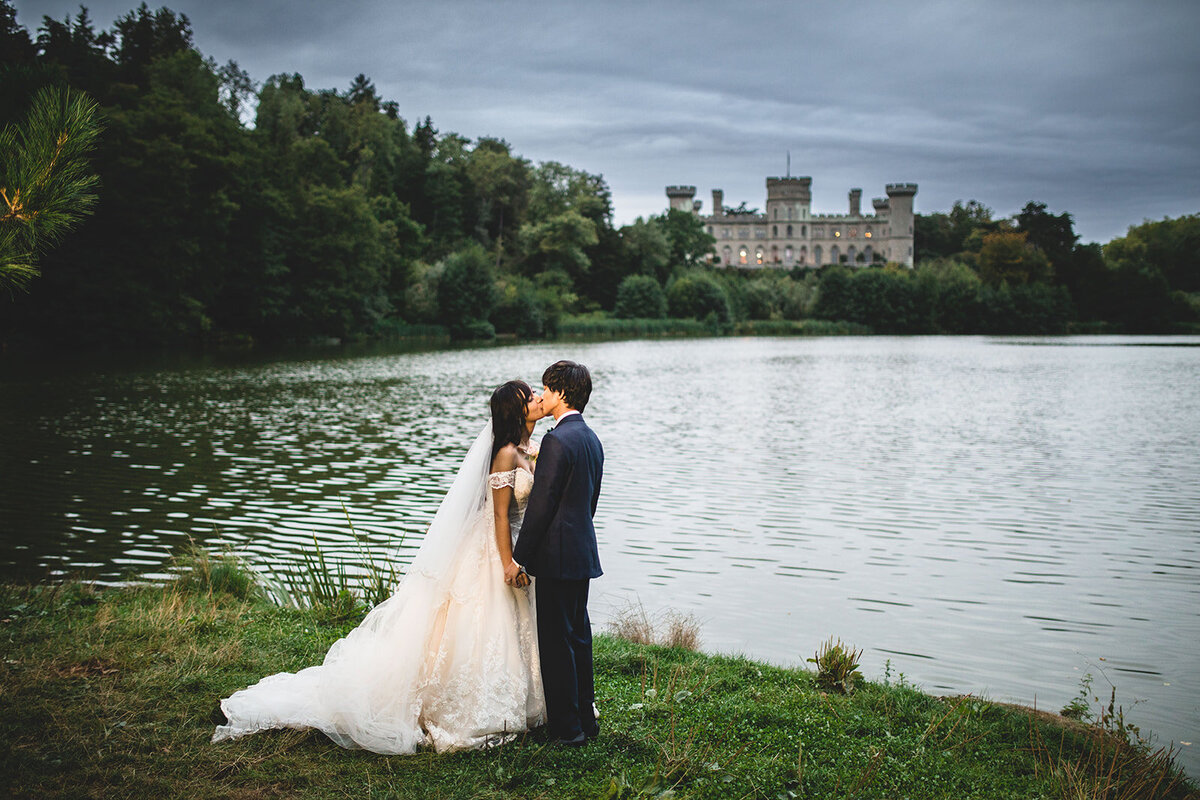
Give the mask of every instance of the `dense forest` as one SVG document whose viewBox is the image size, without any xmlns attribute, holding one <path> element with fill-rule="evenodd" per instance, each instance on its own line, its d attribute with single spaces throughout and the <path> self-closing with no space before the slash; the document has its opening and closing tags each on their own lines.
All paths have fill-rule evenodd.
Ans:
<svg viewBox="0 0 1200 800">
<path fill-rule="evenodd" d="M 738 272 L 706 266 L 714 242 L 693 215 L 675 210 L 614 228 L 610 192 L 603 178 L 557 162 L 530 163 L 501 139 L 439 131 L 429 116 L 410 125 L 363 74 L 343 90 L 309 88 L 299 74 L 272 76 L 260 85 L 233 61 L 221 66 L 197 50 L 187 16 L 144 5 L 118 18 L 111 30 L 97 31 L 85 9 L 61 21 L 46 17 L 31 34 L 8 0 L 0 0 L 0 129 L 21 130 L 37 92 L 47 86 L 73 90 L 95 103 L 99 134 L 90 156 L 97 200 L 71 233 L 39 257 L 40 276 L 0 297 L 0 342 L 54 346 L 114 346 L 287 343 L 444 333 L 465 338 L 552 336 L 585 320 L 596 328 L 620 319 L 695 320 L 716 332 L 753 320 L 840 320 L 881 332 L 998 333 L 1106 330 L 1136 332 L 1196 330 L 1200 317 L 1200 215 L 1144 223 L 1104 246 L 1078 243 L 1071 215 L 1033 202 L 1009 219 L 974 201 L 916 218 L 917 267 Z"/>
</svg>

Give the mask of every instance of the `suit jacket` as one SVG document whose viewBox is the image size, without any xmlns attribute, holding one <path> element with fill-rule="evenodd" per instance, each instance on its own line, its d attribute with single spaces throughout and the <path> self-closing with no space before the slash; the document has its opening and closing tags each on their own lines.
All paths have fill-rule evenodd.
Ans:
<svg viewBox="0 0 1200 800">
<path fill-rule="evenodd" d="M 535 479 L 513 554 L 514 560 L 525 567 L 531 575 L 560 580 L 579 580 L 599 577 L 602 573 L 598 553 L 593 519 L 600 491 L 603 468 L 603 451 L 599 440 L 579 413 L 561 419 L 555 428 L 542 437 Z"/>
</svg>

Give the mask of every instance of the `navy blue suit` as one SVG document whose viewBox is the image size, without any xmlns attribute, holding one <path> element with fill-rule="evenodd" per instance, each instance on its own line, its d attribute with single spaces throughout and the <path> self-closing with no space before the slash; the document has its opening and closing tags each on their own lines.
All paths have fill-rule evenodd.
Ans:
<svg viewBox="0 0 1200 800">
<path fill-rule="evenodd" d="M 561 739 L 574 739 L 582 733 L 595 737 L 599 730 L 592 711 L 594 696 L 591 625 L 587 610 L 589 580 L 602 575 L 593 523 L 603 472 L 603 448 L 580 414 L 570 414 L 543 437 L 537 461 L 536 477 L 512 557 L 536 578 L 535 592 L 540 660 L 550 734 Z"/>
</svg>

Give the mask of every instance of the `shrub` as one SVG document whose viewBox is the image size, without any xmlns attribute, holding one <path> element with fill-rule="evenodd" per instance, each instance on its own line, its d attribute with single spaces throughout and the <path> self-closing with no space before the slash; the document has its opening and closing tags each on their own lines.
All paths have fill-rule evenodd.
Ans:
<svg viewBox="0 0 1200 800">
<path fill-rule="evenodd" d="M 658 319 L 665 318 L 667 314 L 667 304 L 664 292 L 656 279 L 648 275 L 632 275 L 625 278 L 618 287 L 613 316 L 624 319 Z"/>
</svg>

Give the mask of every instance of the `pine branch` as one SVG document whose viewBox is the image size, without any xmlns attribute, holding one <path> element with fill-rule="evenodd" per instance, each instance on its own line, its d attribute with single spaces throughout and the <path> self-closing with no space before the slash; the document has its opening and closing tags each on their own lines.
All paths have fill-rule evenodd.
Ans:
<svg viewBox="0 0 1200 800">
<path fill-rule="evenodd" d="M 44 88 L 35 95 L 28 118 L 23 125 L 6 127 L 0 134 L 0 153 L 5 154 L 0 164 L 0 288 L 24 288 L 38 275 L 37 256 L 62 238 L 84 215 L 89 214 L 96 200 L 94 190 L 99 178 L 92 172 L 88 159 L 99 135 L 100 126 L 96 118 L 97 105 L 87 96 L 72 90 Z"/>
</svg>

